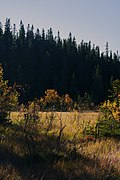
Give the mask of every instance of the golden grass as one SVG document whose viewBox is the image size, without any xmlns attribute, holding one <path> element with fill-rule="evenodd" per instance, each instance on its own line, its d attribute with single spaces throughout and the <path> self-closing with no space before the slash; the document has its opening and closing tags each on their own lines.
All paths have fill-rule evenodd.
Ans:
<svg viewBox="0 0 120 180">
<path fill-rule="evenodd" d="M 96 140 L 91 142 L 83 142 L 79 141 L 80 132 L 89 121 L 91 121 L 91 125 L 95 125 L 99 112 L 85 112 L 81 113 L 73 112 L 61 112 L 39 113 L 40 120 L 38 124 L 39 134 L 36 128 L 34 136 L 38 152 L 41 156 L 31 160 L 28 158 L 27 147 L 22 127 L 20 125 L 18 122 L 23 118 L 23 114 L 20 115 L 16 112 L 12 112 L 11 117 L 14 123 L 12 128 L 0 129 L 0 130 L 4 136 L 0 140 L 0 179 L 8 180 L 8 179 L 12 180 L 33 179 L 56 179 L 79 179 L 83 180 L 94 179 L 116 179 L 120 180 L 120 141 L 111 138 L 101 139 Z M 57 139 L 56 139 L 59 135 L 61 126 L 65 127 L 62 133 L 61 141 L 62 149 L 60 149 L 60 152 L 55 160 L 52 159 L 52 154 L 54 154 L 54 148 Z M 76 133 L 77 145 L 75 146 L 69 142 L 74 136 Z M 50 118 L 52 123 L 52 127 L 48 131 L 47 135 L 44 136 L 44 132 L 50 123 Z M 74 149 L 76 146 L 77 150 L 74 155 Z M 51 154 L 47 154 L 49 151 Z M 70 154 L 67 153 L 70 151 Z"/>
<path fill-rule="evenodd" d="M 91 121 L 95 122 L 98 117 L 99 113 L 97 112 L 87 111 L 89 112 L 53 112 L 55 115 L 57 119 L 62 118 L 62 120 L 68 123 L 68 121 L 70 121 L 74 119 L 75 118 L 79 120 L 79 121 L 83 121 L 83 120 L 87 121 Z M 16 112 L 11 112 L 11 115 L 10 116 L 12 120 L 16 120 L 21 117 L 22 117 L 24 113 Z M 44 119 L 46 117 L 46 113 L 48 115 L 51 115 L 51 112 L 39 112 L 40 117 Z"/>
<path fill-rule="evenodd" d="M 90 111 L 90 112 L 57 112 L 39 112 L 40 122 L 45 129 L 50 122 L 51 117 L 52 119 L 53 132 L 55 130 L 59 131 L 61 124 L 62 121 L 62 126 L 66 126 L 64 130 L 64 132 L 67 136 L 72 137 L 75 133 L 79 132 L 79 134 L 88 123 L 92 126 L 94 126 L 95 125 L 98 118 L 99 114 L 98 112 L 94 112 Z M 14 112 L 12 112 L 11 114 L 11 118 L 15 124 L 17 121 L 18 123 L 21 119 L 25 118 L 23 117 L 24 113 Z"/>
</svg>

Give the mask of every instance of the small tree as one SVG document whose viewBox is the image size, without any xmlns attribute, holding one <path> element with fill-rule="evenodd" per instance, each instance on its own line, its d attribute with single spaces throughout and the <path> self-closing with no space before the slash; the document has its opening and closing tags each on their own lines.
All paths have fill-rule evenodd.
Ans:
<svg viewBox="0 0 120 180">
<path fill-rule="evenodd" d="M 45 96 L 42 98 L 40 100 L 41 105 L 44 106 L 45 110 L 46 108 L 50 110 L 51 109 L 55 108 L 57 110 L 59 106 L 60 97 L 57 92 L 58 91 L 56 91 L 53 89 L 49 89 L 45 91 Z"/>
<path fill-rule="evenodd" d="M 109 91 L 111 95 L 108 97 L 112 100 L 116 100 L 118 104 L 119 107 L 120 95 L 120 80 L 118 79 L 117 79 L 113 81 L 112 84 L 111 90 L 109 90 Z"/>
<path fill-rule="evenodd" d="M 46 110 L 46 109 L 50 111 L 52 110 L 59 111 L 68 111 L 72 110 L 73 102 L 73 101 L 68 94 L 65 95 L 61 97 L 61 95 L 60 97 L 56 90 L 52 89 L 49 89 L 45 91 L 45 96 L 41 98 L 40 99 L 40 107 L 42 107 L 42 110 Z"/>
<path fill-rule="evenodd" d="M 4 81 L 3 78 L 3 70 L 1 64 L 0 66 L 0 124 L 4 124 L 8 122 L 9 122 L 9 120 L 8 116 L 10 111 L 15 110 L 13 109 L 17 106 L 18 102 L 18 93 L 15 89 L 15 86 L 11 87 L 8 86 L 8 81 Z"/>
<path fill-rule="evenodd" d="M 98 133 L 98 135 L 101 136 L 111 136 L 115 137 L 120 138 L 120 80 L 114 80 L 112 84 L 112 88 L 110 92 L 111 92 L 110 100 L 105 101 L 101 106 L 102 114 L 99 118 L 97 124 L 96 129 L 97 127 Z"/>
</svg>

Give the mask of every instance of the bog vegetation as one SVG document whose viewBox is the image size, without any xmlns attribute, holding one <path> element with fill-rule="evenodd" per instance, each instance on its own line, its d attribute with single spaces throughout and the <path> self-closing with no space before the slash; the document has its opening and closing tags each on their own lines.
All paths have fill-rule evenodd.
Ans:
<svg viewBox="0 0 120 180">
<path fill-rule="evenodd" d="M 16 89 L 20 89 L 14 84 L 11 88 L 6 80 L 3 79 L 3 70 L 0 65 L 0 178 L 7 180 L 8 179 L 83 179 L 120 179 L 120 101 L 120 80 L 113 81 L 109 99 L 100 105 L 96 112 L 82 112 L 86 109 L 90 110 L 92 108 L 90 96 L 86 94 L 84 97 L 80 97 L 75 103 L 68 94 L 61 96 L 53 89 L 49 89 L 45 91 L 45 95 L 42 97 L 21 105 L 18 102 L 19 98 L 19 94 Z"/>
</svg>

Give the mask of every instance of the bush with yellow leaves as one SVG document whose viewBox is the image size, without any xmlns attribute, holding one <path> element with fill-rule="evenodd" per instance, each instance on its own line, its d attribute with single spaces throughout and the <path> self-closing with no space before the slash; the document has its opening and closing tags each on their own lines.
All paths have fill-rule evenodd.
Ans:
<svg viewBox="0 0 120 180">
<path fill-rule="evenodd" d="M 106 109 L 110 111 L 112 114 L 114 118 L 115 119 L 119 121 L 120 121 L 120 101 L 117 101 L 115 100 L 111 102 L 112 101 L 109 100 L 105 101 L 101 107 L 102 109 Z"/>
<path fill-rule="evenodd" d="M 9 122 L 8 116 L 10 111 L 14 110 L 14 109 L 18 104 L 18 97 L 19 95 L 15 88 L 15 86 L 11 87 L 8 86 L 8 81 L 3 80 L 3 70 L 1 64 L 0 66 L 0 124 L 4 124 L 8 122 Z"/>
</svg>

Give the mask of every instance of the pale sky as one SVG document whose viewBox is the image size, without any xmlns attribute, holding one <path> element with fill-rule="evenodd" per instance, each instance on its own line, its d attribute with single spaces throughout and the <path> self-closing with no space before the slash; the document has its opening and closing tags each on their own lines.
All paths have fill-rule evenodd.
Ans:
<svg viewBox="0 0 120 180">
<path fill-rule="evenodd" d="M 0 20 L 4 26 L 5 18 L 11 18 L 11 24 L 15 23 L 18 27 L 20 20 L 22 20 L 26 28 L 28 24 L 33 24 L 36 30 L 38 27 L 41 31 L 43 27 L 47 31 L 50 27 L 53 29 L 54 35 L 57 35 L 57 31 L 59 30 L 62 38 L 67 38 L 69 33 L 72 32 L 72 35 L 76 37 L 77 43 L 80 43 L 82 39 L 86 42 L 90 41 L 94 44 L 100 46 L 101 51 L 105 51 L 105 45 L 107 40 L 109 43 L 109 48 L 115 52 L 118 50 L 120 55 L 120 0 L 0 0 Z"/>
</svg>

